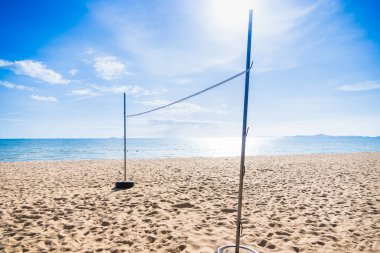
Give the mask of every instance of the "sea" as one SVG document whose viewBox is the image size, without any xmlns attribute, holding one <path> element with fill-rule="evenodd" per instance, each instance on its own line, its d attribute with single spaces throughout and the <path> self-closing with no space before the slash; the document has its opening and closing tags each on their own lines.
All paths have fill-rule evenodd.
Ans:
<svg viewBox="0 0 380 253">
<path fill-rule="evenodd" d="M 124 144 L 122 138 L 105 138 L 103 139 L 0 139 L 0 162 L 31 161 L 66 160 L 118 159 L 124 158 Z M 246 151 L 246 155 L 284 155 L 307 154 L 345 153 L 364 152 L 380 152 L 380 137 L 337 137 L 321 135 L 313 136 L 271 137 L 252 137 L 247 139 Z M 151 138 L 127 138 L 126 143 L 126 153 L 127 159 L 141 159 L 158 158 L 181 157 L 229 157 L 240 156 L 241 152 L 241 138 L 193 138 L 185 139 Z"/>
</svg>

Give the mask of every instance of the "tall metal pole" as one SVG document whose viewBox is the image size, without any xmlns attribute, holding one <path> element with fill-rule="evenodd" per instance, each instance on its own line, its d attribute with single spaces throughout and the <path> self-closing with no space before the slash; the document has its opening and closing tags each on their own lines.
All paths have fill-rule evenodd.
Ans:
<svg viewBox="0 0 380 253">
<path fill-rule="evenodd" d="M 245 149 L 246 145 L 247 127 L 247 117 L 248 105 L 249 83 L 250 71 L 247 71 L 245 78 L 245 84 L 244 107 L 243 117 L 242 140 L 241 154 L 240 169 L 239 191 L 238 204 L 237 224 L 236 237 L 236 244 L 235 253 L 239 253 L 240 238 L 241 232 L 241 217 L 242 209 L 243 187 L 243 183 L 245 172 Z M 252 18 L 253 12 L 251 9 L 249 13 L 248 38 L 247 47 L 246 70 L 250 68 L 251 60 L 250 58 L 251 54 L 251 47 L 252 25 Z"/>
<path fill-rule="evenodd" d="M 126 181 L 126 93 L 124 93 L 124 181 Z"/>
</svg>

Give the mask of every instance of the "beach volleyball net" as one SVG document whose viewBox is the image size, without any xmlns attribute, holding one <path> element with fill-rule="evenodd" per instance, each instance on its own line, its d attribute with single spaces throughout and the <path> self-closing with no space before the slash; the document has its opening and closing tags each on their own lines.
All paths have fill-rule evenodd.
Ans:
<svg viewBox="0 0 380 253">
<path fill-rule="evenodd" d="M 249 67 L 249 68 L 226 79 L 210 86 L 204 89 L 192 94 L 182 98 L 170 103 L 166 104 L 162 106 L 159 106 L 149 110 L 127 115 L 125 116 L 128 118 L 136 117 L 151 113 L 174 105 L 180 103 L 209 91 L 229 82 L 236 78 L 245 74 L 250 71 L 253 65 L 252 61 Z"/>
</svg>

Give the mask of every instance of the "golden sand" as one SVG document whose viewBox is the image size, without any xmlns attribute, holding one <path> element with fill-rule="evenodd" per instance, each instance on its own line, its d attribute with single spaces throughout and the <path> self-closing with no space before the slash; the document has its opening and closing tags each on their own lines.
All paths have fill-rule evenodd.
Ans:
<svg viewBox="0 0 380 253">
<path fill-rule="evenodd" d="M 136 183 L 133 189 L 117 191 L 112 189 L 116 180 L 122 179 L 122 161 L 117 160 L 97 161 L 32 162 L 0 163 L 0 252 L 44 252 L 49 251 L 64 252 L 214 252 L 217 247 L 234 243 L 239 171 L 239 158 L 183 158 L 179 159 L 128 160 L 128 171 Z M 357 154 L 284 156 L 260 156 L 247 158 L 244 196 L 242 244 L 247 245 L 261 252 L 380 252 L 380 153 L 363 153 Z"/>
</svg>

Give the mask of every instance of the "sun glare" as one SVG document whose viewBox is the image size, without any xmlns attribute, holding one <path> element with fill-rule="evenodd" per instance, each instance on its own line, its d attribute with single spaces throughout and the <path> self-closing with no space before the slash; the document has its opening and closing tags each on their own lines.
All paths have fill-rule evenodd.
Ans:
<svg viewBox="0 0 380 253">
<path fill-rule="evenodd" d="M 210 16 L 217 26 L 224 30 L 233 31 L 238 31 L 246 28 L 246 24 L 248 19 L 248 15 L 249 9 L 253 9 L 253 0 L 234 0 L 236 1 L 228 0 L 213 0 L 211 10 Z"/>
</svg>

